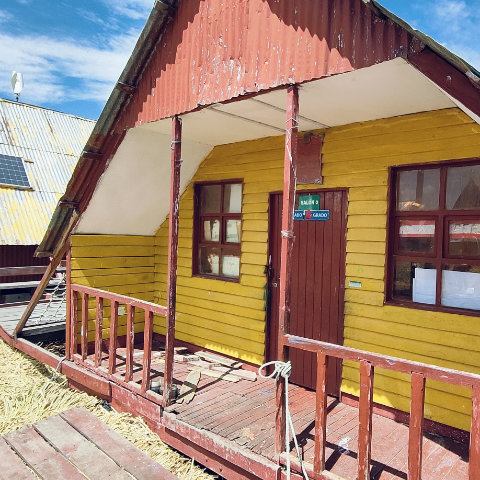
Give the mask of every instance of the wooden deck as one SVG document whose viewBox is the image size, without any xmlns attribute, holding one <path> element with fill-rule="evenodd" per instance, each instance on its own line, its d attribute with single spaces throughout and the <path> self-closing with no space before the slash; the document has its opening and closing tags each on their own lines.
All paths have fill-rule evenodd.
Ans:
<svg viewBox="0 0 480 480">
<path fill-rule="evenodd" d="M 163 413 L 163 422 L 167 430 L 188 426 L 209 436 L 214 436 L 244 455 L 254 454 L 275 463 L 274 443 L 275 439 L 275 394 L 273 381 L 260 378 L 254 381 L 241 380 L 235 383 L 219 378 L 213 378 L 202 374 L 194 399 L 188 404 L 180 403 L 182 398 Z M 328 398 L 326 469 L 346 480 L 355 480 L 357 476 L 358 408 Z M 371 479 L 382 480 L 407 480 L 408 426 L 378 414 L 373 414 L 372 457 Z M 426 435 L 424 441 L 424 453 L 423 480 L 462 480 L 468 478 L 468 445 L 456 442 L 443 436 Z M 315 392 L 293 385 L 290 389 L 290 403 L 293 420 L 305 462 L 313 464 L 315 400 Z M 143 351 L 135 348 L 134 355 L 133 384 L 140 386 L 142 377 Z M 174 381 L 179 387 L 193 368 L 185 363 L 174 363 Z M 114 377 L 121 385 L 125 372 L 125 349 L 118 348 L 117 353 L 117 371 Z M 152 379 L 162 377 L 164 364 L 160 355 L 155 350 L 152 354 Z M 108 355 L 104 353 L 100 372 L 105 374 Z M 87 358 L 93 367 L 93 354 Z"/>
<path fill-rule="evenodd" d="M 75 480 L 79 479 L 100 480 L 110 479 L 121 480 L 151 480 L 158 479 L 173 480 L 177 478 L 118 434 L 111 430 L 96 417 L 85 409 L 74 409 L 8 434 L 0 439 L 0 480 L 24 480 L 38 478 L 48 480 Z"/>
</svg>

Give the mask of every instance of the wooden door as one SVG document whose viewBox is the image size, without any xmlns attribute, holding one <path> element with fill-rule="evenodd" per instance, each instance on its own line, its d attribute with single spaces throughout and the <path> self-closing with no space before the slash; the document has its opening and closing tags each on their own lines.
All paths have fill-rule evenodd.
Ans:
<svg viewBox="0 0 480 480">
<path fill-rule="evenodd" d="M 294 221 L 295 239 L 292 264 L 291 305 L 291 317 L 289 333 L 300 336 L 336 344 L 343 344 L 343 313 L 345 270 L 346 222 L 346 192 L 342 190 L 322 190 L 314 193 L 320 195 L 320 209 L 330 210 L 330 219 L 326 221 Z M 277 359 L 277 349 L 279 293 L 282 194 L 272 194 L 270 199 L 269 266 L 269 310 L 267 334 L 267 359 L 272 360 Z M 314 354 L 291 348 L 289 353 L 292 364 L 291 382 L 309 388 L 315 388 L 316 363 Z M 327 390 L 330 395 L 338 396 L 341 377 L 341 363 L 330 358 L 328 374 Z"/>
</svg>

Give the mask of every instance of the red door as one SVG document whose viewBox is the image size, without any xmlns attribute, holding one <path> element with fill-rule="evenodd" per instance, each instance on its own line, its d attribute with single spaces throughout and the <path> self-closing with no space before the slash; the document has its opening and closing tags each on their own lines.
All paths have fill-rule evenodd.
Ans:
<svg viewBox="0 0 480 480">
<path fill-rule="evenodd" d="M 336 344 L 343 344 L 343 314 L 345 267 L 346 221 L 346 192 L 342 190 L 322 190 L 314 193 L 320 195 L 320 209 L 330 211 L 330 219 L 326 221 L 294 221 L 295 239 L 292 264 L 291 317 L 289 333 L 300 336 Z M 270 226 L 269 239 L 270 243 L 269 302 L 269 313 L 267 351 L 267 359 L 272 360 L 277 359 L 278 297 L 281 230 L 282 194 L 272 194 L 270 200 Z M 292 364 L 291 382 L 309 388 L 315 388 L 316 363 L 314 354 L 291 348 L 289 353 Z M 341 363 L 330 358 L 327 385 L 328 394 L 338 396 L 341 377 Z"/>
</svg>

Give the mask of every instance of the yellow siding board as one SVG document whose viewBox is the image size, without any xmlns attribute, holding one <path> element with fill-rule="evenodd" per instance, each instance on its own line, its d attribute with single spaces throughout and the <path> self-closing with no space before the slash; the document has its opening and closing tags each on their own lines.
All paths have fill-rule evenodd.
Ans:
<svg viewBox="0 0 480 480">
<path fill-rule="evenodd" d="M 151 246 L 78 246 L 73 248 L 74 255 L 75 258 L 87 257 L 91 258 L 100 257 L 151 257 L 154 253 L 153 242 Z"/>
<path fill-rule="evenodd" d="M 360 265 L 348 264 L 346 267 L 346 273 L 347 277 L 356 277 L 383 280 L 385 271 L 383 267 L 379 267 L 364 265 Z"/>
<path fill-rule="evenodd" d="M 386 216 L 378 214 L 361 214 L 357 215 L 349 215 L 347 225 L 349 229 L 356 228 L 380 228 L 378 229 L 386 228 Z"/>
<path fill-rule="evenodd" d="M 386 229 L 364 228 L 348 228 L 347 236 L 347 240 L 365 241 L 372 242 L 386 242 Z"/>
<path fill-rule="evenodd" d="M 102 269 L 135 267 L 154 266 L 154 257 L 108 257 L 86 258 L 77 258 L 72 256 L 71 264 L 72 266 L 72 270 L 83 270 Z M 76 249 L 72 247 L 72 255 L 75 255 Z"/>
<path fill-rule="evenodd" d="M 71 243 L 72 247 L 87 246 L 153 246 L 154 242 L 154 237 L 152 236 L 106 235 L 82 235 L 80 234 L 71 236 Z"/>
<path fill-rule="evenodd" d="M 383 293 L 384 289 L 384 280 L 377 280 L 363 277 L 359 276 L 352 277 L 346 276 L 346 288 L 357 289 L 359 287 L 350 287 L 349 282 L 361 282 L 361 290 L 364 291 L 376 292 Z"/>
<path fill-rule="evenodd" d="M 385 254 L 385 242 L 367 241 L 358 241 L 348 240 L 346 248 L 347 253 L 377 254 Z"/>
</svg>

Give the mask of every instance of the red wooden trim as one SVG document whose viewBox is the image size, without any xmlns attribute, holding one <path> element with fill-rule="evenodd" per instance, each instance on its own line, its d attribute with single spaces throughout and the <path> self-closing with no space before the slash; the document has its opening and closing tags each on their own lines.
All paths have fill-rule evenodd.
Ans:
<svg viewBox="0 0 480 480">
<path fill-rule="evenodd" d="M 153 327 L 153 314 L 151 311 L 145 310 L 144 342 L 143 351 L 143 367 L 141 389 L 141 391 L 144 395 L 150 388 L 151 366 L 152 349 Z"/>
<path fill-rule="evenodd" d="M 175 333 L 176 297 L 177 275 L 178 245 L 179 207 L 180 182 L 181 166 L 181 150 L 182 128 L 181 119 L 176 115 L 172 120 L 172 134 L 170 191 L 169 230 L 168 253 L 167 305 L 166 332 L 165 357 L 164 384 L 163 393 L 165 406 L 169 405 L 171 398 L 171 391 L 173 380 L 173 369 Z"/>
<path fill-rule="evenodd" d="M 423 429 L 424 409 L 425 395 L 425 390 L 426 380 L 424 375 L 413 372 L 411 378 L 411 405 L 410 412 L 409 435 L 408 464 L 408 480 L 421 480 L 422 472 Z"/>
<path fill-rule="evenodd" d="M 116 370 L 116 355 L 117 343 L 118 321 L 118 308 L 119 304 L 118 301 L 113 300 L 111 301 L 110 316 L 110 329 L 109 352 L 109 363 L 108 370 L 109 374 L 113 375 Z"/>
<path fill-rule="evenodd" d="M 130 382 L 133 377 L 133 365 L 134 343 L 134 324 L 135 308 L 131 305 L 127 305 L 126 332 L 126 357 L 125 378 L 125 382 Z"/>
<path fill-rule="evenodd" d="M 314 471 L 315 475 L 320 475 L 325 469 L 326 426 L 327 422 L 327 395 L 326 388 L 328 361 L 328 357 L 319 351 L 317 354 L 317 368 L 316 391 L 316 406 L 315 429 Z"/>
<path fill-rule="evenodd" d="M 69 242 L 66 258 L 66 312 L 65 335 L 65 355 L 68 360 L 70 360 L 72 356 L 72 302 L 71 279 L 71 248 Z"/>
<path fill-rule="evenodd" d="M 70 341 L 69 360 L 72 360 L 74 354 L 77 353 L 78 347 L 78 317 L 79 297 L 78 292 L 71 290 L 71 301 L 70 306 L 71 316 Z"/>
<path fill-rule="evenodd" d="M 471 420 L 469 460 L 469 480 L 476 480 L 480 478 L 480 385 L 475 385 L 472 390 L 472 413 Z"/>
<path fill-rule="evenodd" d="M 103 321 L 103 315 L 104 301 L 102 297 L 97 296 L 96 299 L 97 308 L 96 312 L 95 333 L 95 366 L 97 367 L 101 366 L 102 360 L 102 343 Z"/>
<path fill-rule="evenodd" d="M 367 361 L 362 360 L 360 363 L 360 389 L 359 412 L 358 456 L 358 480 L 370 480 L 371 451 L 372 425 L 373 403 L 373 383 L 374 369 L 372 364 Z"/>
<path fill-rule="evenodd" d="M 284 337 L 289 328 L 291 268 L 291 262 L 294 242 L 293 225 L 293 214 L 295 203 L 297 151 L 298 130 L 299 93 L 297 84 L 287 87 L 286 123 L 285 128 L 284 175 L 282 221 L 282 232 L 280 262 L 279 295 L 278 342 L 278 360 L 285 361 L 289 355 L 286 347 Z M 276 451 L 279 456 L 284 448 L 285 438 L 285 417 L 284 398 L 285 392 L 283 380 L 279 377 L 276 388 Z"/>
<path fill-rule="evenodd" d="M 118 294 L 103 290 L 82 285 L 72 284 L 72 290 L 82 293 L 86 293 L 92 296 L 98 296 L 102 297 L 106 300 L 113 301 L 127 305 L 131 305 L 138 308 L 151 310 L 155 314 L 162 316 L 166 316 L 167 312 L 167 308 L 163 306 L 150 302 L 123 295 Z"/>
<path fill-rule="evenodd" d="M 88 353 L 87 347 L 88 339 L 88 312 L 89 294 L 82 291 L 81 296 L 81 330 L 80 334 L 81 338 L 81 356 L 84 361 L 87 357 Z"/>
<path fill-rule="evenodd" d="M 470 387 L 474 385 L 480 386 L 480 375 L 426 364 L 380 354 L 365 351 L 343 346 L 331 344 L 301 337 L 290 335 L 285 335 L 285 345 L 291 348 L 297 348 L 312 352 L 322 352 L 327 355 L 345 360 L 350 360 L 358 362 L 365 361 L 372 363 L 373 366 L 392 370 L 408 374 L 410 375 L 412 371 L 423 374 L 428 378 L 442 382 Z"/>
</svg>

